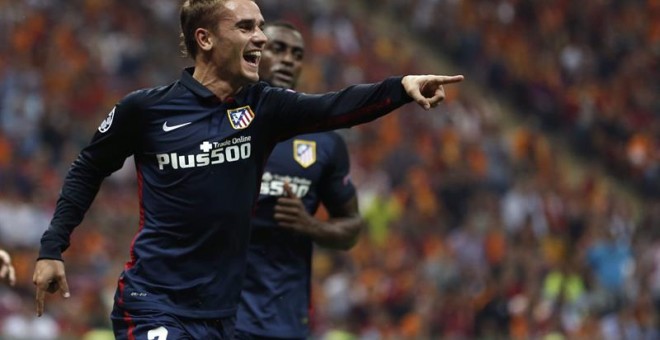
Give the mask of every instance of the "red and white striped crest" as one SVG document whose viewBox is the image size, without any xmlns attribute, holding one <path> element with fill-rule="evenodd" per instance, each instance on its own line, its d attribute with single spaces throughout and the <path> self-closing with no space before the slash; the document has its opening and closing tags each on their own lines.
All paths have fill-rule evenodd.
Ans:
<svg viewBox="0 0 660 340">
<path fill-rule="evenodd" d="M 255 115 L 249 106 L 245 106 L 235 109 L 227 110 L 227 114 L 233 128 L 238 130 L 247 128 L 255 117 Z"/>
</svg>

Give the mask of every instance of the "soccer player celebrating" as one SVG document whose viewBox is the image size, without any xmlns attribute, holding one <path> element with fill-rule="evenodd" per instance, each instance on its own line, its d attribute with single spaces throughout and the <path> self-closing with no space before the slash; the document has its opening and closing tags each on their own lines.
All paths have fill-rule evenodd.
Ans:
<svg viewBox="0 0 660 340">
<path fill-rule="evenodd" d="M 309 319 L 312 242 L 328 248 L 349 249 L 356 243 L 364 220 L 359 215 L 355 189 L 349 179 L 349 162 L 347 148 L 340 136 L 332 131 L 300 135 L 277 144 L 265 166 L 256 212 L 252 222 L 252 234 L 248 251 L 247 269 L 237 317 L 236 338 L 244 340 L 265 338 L 304 339 L 309 335 Z M 283 21 L 266 25 L 264 32 L 268 38 L 261 58 L 259 70 L 260 79 L 274 86 L 290 89 L 294 88 L 301 72 L 305 49 L 302 34 L 292 25 Z M 321 201 L 332 219 L 323 223 L 313 217 Z"/>
<path fill-rule="evenodd" d="M 379 83 L 353 86 L 337 92 L 315 95 L 297 93 L 258 82 L 259 61 L 267 39 L 262 30 L 264 19 L 254 0 L 185 0 L 182 5 L 180 15 L 183 42 L 195 65 L 183 71 L 180 79 L 166 86 L 135 91 L 118 102 L 98 128 L 91 141 L 80 153 L 68 171 L 50 224 L 43 236 L 33 276 L 36 292 L 37 315 L 43 314 L 46 292 L 70 296 L 62 255 L 69 245 L 71 234 L 92 203 L 104 179 L 122 166 L 127 157 L 134 156 L 138 183 L 140 222 L 130 250 L 130 256 L 119 278 L 112 312 L 113 330 L 117 339 L 228 339 L 232 337 L 246 264 L 251 218 L 266 160 L 277 143 L 303 133 L 341 128 L 371 121 L 413 100 L 428 110 L 444 99 L 443 84 L 459 82 L 464 77 L 432 75 L 393 77 Z"/>
</svg>

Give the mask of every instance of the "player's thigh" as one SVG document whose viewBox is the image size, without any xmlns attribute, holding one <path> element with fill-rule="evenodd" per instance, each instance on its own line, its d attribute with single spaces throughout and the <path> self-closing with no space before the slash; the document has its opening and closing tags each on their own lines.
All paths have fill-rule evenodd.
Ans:
<svg viewBox="0 0 660 340">
<path fill-rule="evenodd" d="M 177 317 L 173 315 L 157 311 L 125 311 L 115 306 L 111 315 L 115 337 L 119 340 L 178 340 L 215 339 L 219 340 L 232 339 L 235 325 L 235 317 L 231 317 L 219 319 L 190 319 Z"/>
<path fill-rule="evenodd" d="M 114 335 L 117 340 L 172 340 L 187 339 L 194 340 L 187 333 L 187 332 L 176 317 L 157 311 L 126 311 L 115 308 L 111 315 Z"/>
<path fill-rule="evenodd" d="M 282 340 L 282 338 L 269 337 L 257 335 L 244 331 L 240 330 L 236 330 L 234 334 L 234 339 L 237 340 Z M 290 338 L 290 340 L 306 340 L 303 338 L 298 339 L 296 338 Z"/>
</svg>

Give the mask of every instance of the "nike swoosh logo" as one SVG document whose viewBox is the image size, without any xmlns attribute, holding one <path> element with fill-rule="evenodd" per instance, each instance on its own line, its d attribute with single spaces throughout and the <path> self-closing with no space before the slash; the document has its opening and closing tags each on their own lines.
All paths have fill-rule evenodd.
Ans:
<svg viewBox="0 0 660 340">
<path fill-rule="evenodd" d="M 189 122 L 177 125 L 169 126 L 167 125 L 167 121 L 165 121 L 162 127 L 165 132 L 173 131 L 174 130 L 183 127 L 192 123 L 193 122 Z"/>
</svg>

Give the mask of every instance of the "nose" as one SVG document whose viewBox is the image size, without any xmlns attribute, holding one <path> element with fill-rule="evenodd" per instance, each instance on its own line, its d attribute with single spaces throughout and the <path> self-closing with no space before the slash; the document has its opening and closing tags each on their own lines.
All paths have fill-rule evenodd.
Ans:
<svg viewBox="0 0 660 340">
<path fill-rule="evenodd" d="M 264 33 L 261 28 L 257 28 L 254 35 L 252 36 L 252 40 L 254 44 L 258 46 L 259 48 L 263 48 L 266 43 L 268 39 L 266 35 Z"/>
<path fill-rule="evenodd" d="M 289 49 L 287 49 L 283 54 L 282 59 L 281 59 L 283 63 L 290 65 L 293 65 L 295 61 L 295 58 L 293 52 Z"/>
</svg>

